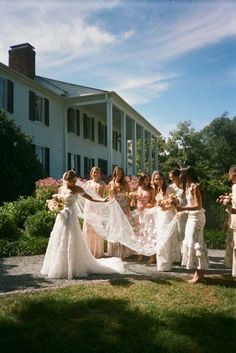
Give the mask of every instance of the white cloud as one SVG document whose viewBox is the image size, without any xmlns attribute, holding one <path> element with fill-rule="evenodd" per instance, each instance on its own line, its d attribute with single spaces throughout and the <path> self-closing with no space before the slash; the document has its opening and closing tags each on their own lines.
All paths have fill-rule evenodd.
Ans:
<svg viewBox="0 0 236 353">
<path fill-rule="evenodd" d="M 123 37 L 124 39 L 128 39 L 134 36 L 135 35 L 135 31 L 134 30 L 131 30 L 127 31 L 123 33 Z"/>
<path fill-rule="evenodd" d="M 131 104 L 145 104 L 158 97 L 173 86 L 174 82 L 181 74 L 165 74 L 165 64 L 179 57 L 204 47 L 209 46 L 226 38 L 236 37 L 236 3 L 229 1 L 210 1 L 190 2 L 189 7 L 185 4 L 183 13 L 181 5 L 179 9 L 171 19 L 161 16 L 158 11 L 160 7 L 167 6 L 167 13 L 174 5 L 178 10 L 178 2 L 156 2 L 157 11 L 149 12 L 150 22 L 144 21 L 139 13 L 140 7 L 126 1 L 110 0 L 89 0 L 85 1 L 69 0 L 42 0 L 38 2 L 31 0 L 12 1 L 0 0 L 1 9 L 0 16 L 1 30 L 0 61 L 7 63 L 7 51 L 10 45 L 29 42 L 37 49 L 37 67 L 49 77 L 53 69 L 62 80 L 72 74 L 78 84 L 83 71 L 84 76 L 93 74 L 94 81 L 104 82 L 104 88 L 115 90 Z M 108 16 L 104 17 L 99 15 L 104 11 L 117 11 L 123 7 L 123 17 L 129 16 L 125 27 L 123 23 L 112 31 L 109 25 Z M 148 7 L 142 1 L 143 11 L 148 11 Z"/>
</svg>

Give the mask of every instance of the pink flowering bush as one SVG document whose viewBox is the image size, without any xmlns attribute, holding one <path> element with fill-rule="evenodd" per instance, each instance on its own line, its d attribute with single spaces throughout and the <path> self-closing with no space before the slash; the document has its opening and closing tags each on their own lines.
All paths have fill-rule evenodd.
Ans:
<svg viewBox="0 0 236 353">
<path fill-rule="evenodd" d="M 46 200 L 51 198 L 53 194 L 57 193 L 60 186 L 61 188 L 62 184 L 62 179 L 58 180 L 54 179 L 51 177 L 47 177 L 47 178 L 36 181 L 35 186 L 36 186 L 35 191 L 36 197 L 40 198 L 41 199 Z"/>
</svg>

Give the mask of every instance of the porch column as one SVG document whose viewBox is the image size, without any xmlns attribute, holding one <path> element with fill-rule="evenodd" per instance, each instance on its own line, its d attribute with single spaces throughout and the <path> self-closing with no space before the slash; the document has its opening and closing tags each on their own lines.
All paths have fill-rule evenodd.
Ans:
<svg viewBox="0 0 236 353">
<path fill-rule="evenodd" d="M 154 152 L 155 158 L 155 169 L 157 172 L 158 168 L 158 140 L 156 137 L 155 142 L 155 154 Z"/>
<path fill-rule="evenodd" d="M 148 146 L 148 167 L 149 173 L 151 176 L 152 172 L 152 137 L 151 133 L 149 133 L 149 137 L 148 141 L 149 139 Z"/>
<path fill-rule="evenodd" d="M 126 130 L 126 114 L 125 112 L 121 112 L 121 165 L 123 169 L 125 174 L 127 174 L 127 147 Z"/>
<path fill-rule="evenodd" d="M 144 174 L 145 171 L 145 130 L 142 126 L 141 131 L 141 169 Z"/>
<path fill-rule="evenodd" d="M 107 171 L 108 175 L 111 175 L 112 173 L 113 159 L 113 120 L 112 107 L 113 107 L 111 99 L 106 102 L 107 114 L 107 168 L 108 166 Z"/>
<path fill-rule="evenodd" d="M 132 174 L 135 175 L 137 174 L 136 159 L 136 121 L 134 120 L 132 120 Z"/>
</svg>

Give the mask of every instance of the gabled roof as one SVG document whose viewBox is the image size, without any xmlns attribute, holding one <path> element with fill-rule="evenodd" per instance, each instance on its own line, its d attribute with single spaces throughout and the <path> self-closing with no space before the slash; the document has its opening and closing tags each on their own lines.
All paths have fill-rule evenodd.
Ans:
<svg viewBox="0 0 236 353">
<path fill-rule="evenodd" d="M 100 93 L 104 93 L 109 92 L 104 90 L 103 90 L 84 86 L 65 82 L 52 79 L 40 76 L 35 76 L 35 81 L 44 87 L 48 89 L 61 96 L 70 97 L 87 95 Z"/>
</svg>

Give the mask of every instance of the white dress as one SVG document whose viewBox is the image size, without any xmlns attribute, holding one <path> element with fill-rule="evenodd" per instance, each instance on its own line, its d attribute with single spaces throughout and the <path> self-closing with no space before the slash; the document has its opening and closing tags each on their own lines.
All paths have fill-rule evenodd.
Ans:
<svg viewBox="0 0 236 353">
<path fill-rule="evenodd" d="M 77 197 L 68 190 L 61 195 L 63 199 L 65 206 L 63 210 L 58 213 L 53 229 L 51 233 L 43 265 L 40 273 L 47 276 L 50 278 L 68 278 L 83 277 L 93 273 L 99 274 L 120 273 L 124 273 L 124 265 L 121 259 L 115 258 L 98 260 L 93 257 L 82 234 L 77 213 L 76 203 Z"/>
<path fill-rule="evenodd" d="M 186 213 L 182 212 L 178 213 L 177 224 L 177 228 L 175 233 L 172 238 L 172 260 L 175 264 L 175 262 L 180 263 L 181 261 L 181 252 L 182 242 L 184 238 L 186 222 L 187 221 L 187 217 Z M 186 205 L 186 201 L 184 196 L 183 189 L 178 187 L 175 183 L 172 183 L 167 189 L 167 195 L 171 195 L 172 194 L 176 196 L 181 206 L 185 206 Z"/>
<path fill-rule="evenodd" d="M 189 269 L 194 269 L 205 270 L 209 267 L 208 263 L 207 249 L 203 239 L 203 231 L 205 224 L 205 213 L 204 209 L 193 211 L 186 211 L 188 216 L 185 231 L 185 236 L 183 241 L 182 250 L 182 265 Z M 192 207 L 194 203 L 193 195 L 188 189 L 186 196 L 187 202 L 187 206 Z"/>
<path fill-rule="evenodd" d="M 157 221 L 158 225 L 157 238 L 157 252 L 156 256 L 157 264 L 157 271 L 171 271 L 172 267 L 173 259 L 173 239 L 176 235 L 177 231 L 177 222 L 173 222 L 176 217 L 176 210 L 173 208 L 164 211 L 158 205 L 157 212 Z M 156 195 L 156 199 L 157 203 L 160 199 L 165 199 L 165 196 Z M 167 232 L 168 227 L 172 222 L 174 226 L 170 232 Z M 168 235 L 167 240 L 163 242 L 165 236 L 166 238 L 166 232 Z"/>
</svg>

